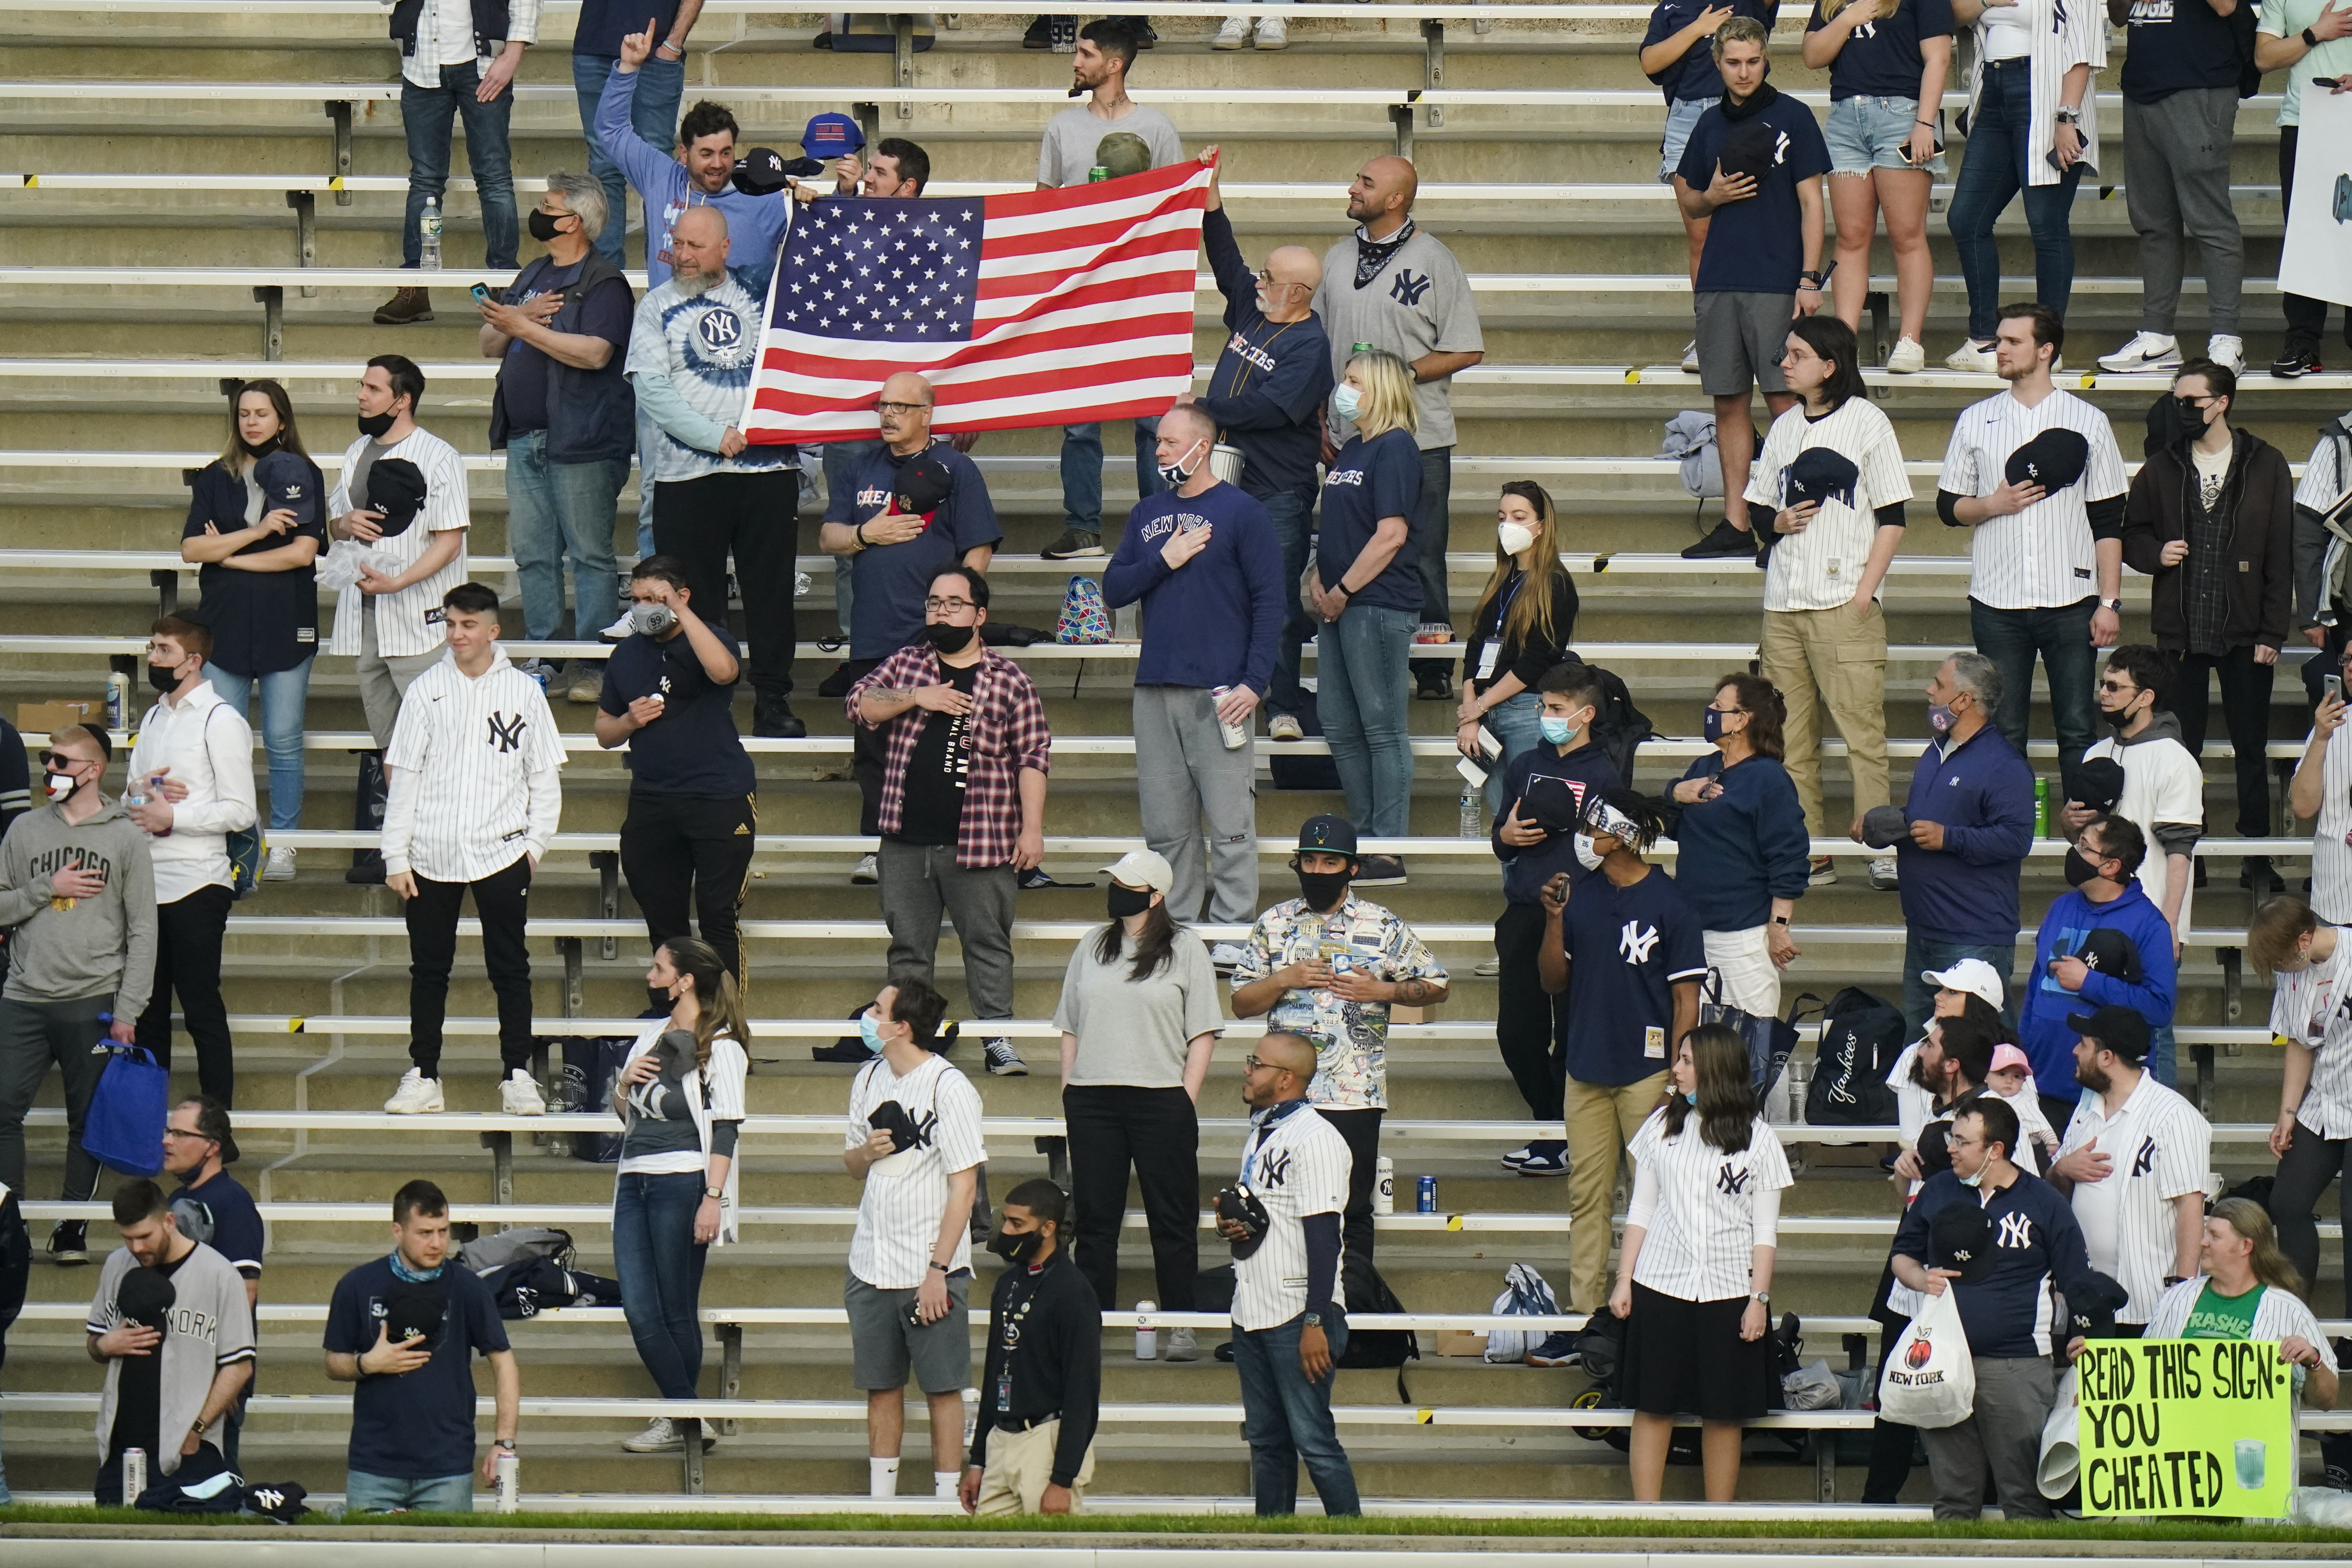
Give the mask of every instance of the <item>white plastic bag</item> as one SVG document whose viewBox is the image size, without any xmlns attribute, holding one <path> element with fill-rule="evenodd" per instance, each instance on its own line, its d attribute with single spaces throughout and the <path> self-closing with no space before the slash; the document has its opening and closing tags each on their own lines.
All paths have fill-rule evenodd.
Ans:
<svg viewBox="0 0 2352 1568">
<path fill-rule="evenodd" d="M 318 562 L 315 575 L 318 587 L 336 592 L 357 585 L 362 566 L 383 576 L 398 576 L 400 565 L 383 552 L 372 550 L 357 541 L 339 540 L 331 543 L 325 556 Z"/>
<path fill-rule="evenodd" d="M 1514 1263 L 1507 1271 L 1505 1290 L 1496 1299 L 1491 1310 L 1494 1315 L 1557 1315 L 1560 1311 L 1549 1284 L 1535 1268 L 1524 1263 Z M 1547 1331 L 1491 1330 L 1483 1359 L 1489 1363 L 1519 1363 L 1547 1338 Z"/>
<path fill-rule="evenodd" d="M 1972 1414 L 1975 1387 L 1973 1363 L 1958 1310 L 1954 1291 L 1948 1284 L 1943 1293 L 1927 1296 L 1886 1363 L 1879 1391 L 1879 1412 L 1889 1421 L 1927 1430 L 1956 1426 Z"/>
</svg>

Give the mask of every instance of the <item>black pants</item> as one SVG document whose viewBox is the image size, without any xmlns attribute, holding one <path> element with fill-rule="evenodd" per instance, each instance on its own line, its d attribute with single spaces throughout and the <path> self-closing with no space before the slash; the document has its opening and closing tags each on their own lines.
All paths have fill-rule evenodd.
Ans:
<svg viewBox="0 0 2352 1568">
<path fill-rule="evenodd" d="M 1118 1307 L 1118 1250 L 1129 1187 L 1130 1166 L 1139 1181 L 1151 1245 L 1159 1306 L 1172 1312 L 1194 1310 L 1199 1232 L 1198 1121 L 1193 1101 L 1181 1087 L 1074 1086 L 1063 1089 L 1075 1215 L 1076 1263 L 1106 1311 Z"/>
<path fill-rule="evenodd" d="M 462 901 L 470 888 L 480 923 L 485 963 L 497 1001 L 502 1079 L 515 1068 L 528 1068 L 531 1059 L 532 1016 L 530 964 L 525 937 L 532 868 L 526 854 L 504 868 L 475 882 L 439 882 L 416 875 L 417 896 L 405 903 L 404 914 L 411 948 L 412 1061 L 425 1078 L 438 1079 L 448 986 L 456 952 L 457 931 Z"/>
<path fill-rule="evenodd" d="M 655 549 L 682 560 L 698 613 L 718 625 L 727 618 L 726 568 L 731 552 L 741 599 L 751 686 L 759 696 L 782 699 L 793 689 L 792 668 L 796 639 L 794 588 L 799 539 L 799 473 L 793 467 L 762 471 L 711 474 L 691 480 L 657 482 L 655 511 Z"/>
<path fill-rule="evenodd" d="M 2225 722 L 2235 752 L 2234 769 L 2238 804 L 2236 832 L 2242 837 L 2266 837 L 2270 831 L 2270 787 L 2264 749 L 2276 667 L 2256 662 L 2251 645 L 2220 657 L 2180 653 L 2168 705 L 2179 721 L 2181 742 L 2192 754 L 2200 758 L 2209 720 L 2209 673 L 2218 676 Z"/>
<path fill-rule="evenodd" d="M 1562 1117 L 1565 1066 L 1560 1050 L 1567 1021 L 1566 994 L 1549 995 L 1542 989 L 1537 964 L 1546 921 L 1539 906 L 1508 904 L 1495 922 L 1495 946 L 1500 966 L 1497 983 L 1496 1031 L 1501 1057 L 1532 1116 L 1540 1121 L 1552 1121 Z"/>
<path fill-rule="evenodd" d="M 2315 1297 L 2320 1258 L 2320 1245 L 2315 1213 L 2316 1203 L 2328 1185 L 2342 1174 L 2347 1184 L 2338 1190 L 2339 1215 L 2352 1222 L 2352 1141 L 2325 1139 L 2297 1120 L 2288 1152 L 2280 1159 L 2267 1208 L 2277 1231 L 2280 1248 L 2300 1272 Z M 2345 1289 L 2347 1310 L 2352 1310 L 2352 1275 L 2348 1275 Z"/>
<path fill-rule="evenodd" d="M 1349 1302 L 1370 1300 L 1373 1274 L 1375 1242 L 1372 1199 L 1377 1179 L 1380 1126 L 1385 1111 L 1379 1109 L 1334 1110 L 1318 1107 L 1319 1113 L 1340 1133 L 1349 1147 L 1352 1160 L 1349 1198 L 1343 1222 L 1343 1310 Z"/>
<path fill-rule="evenodd" d="M 714 949 L 740 986 L 744 979 L 737 917 L 747 889 L 757 830 L 756 796 L 708 800 L 632 792 L 620 838 L 621 868 L 645 918 L 652 948 L 693 933 L 688 912 L 698 918 L 701 940 Z"/>
<path fill-rule="evenodd" d="M 1914 1451 L 1917 1440 L 1917 1428 L 1880 1418 L 1874 1423 L 1863 1500 L 1866 1505 L 1896 1503 L 1911 1472 Z M 1881 1357 L 1873 1388 L 1883 1385 L 1886 1361 L 1909 1325 L 1911 1320 L 1887 1310 L 1872 1314 L 1881 1322 Z"/>
<path fill-rule="evenodd" d="M 2282 297 L 2286 323 L 2285 346 L 2289 349 L 2303 347 L 2316 351 L 2325 331 L 2328 310 L 2327 300 L 2287 293 Z M 2295 170 L 2298 127 L 2281 127 L 2278 157 L 2284 220 L 2290 213 Z M 2345 342 L 2352 348 L 2352 309 L 2346 310 Z"/>
<path fill-rule="evenodd" d="M 185 1026 L 195 1048 L 201 1090 L 228 1107 L 234 1104 L 233 1047 L 220 982 L 225 930 L 234 898 L 229 887 L 208 885 L 158 908 L 155 977 L 150 999 L 136 1024 L 136 1042 L 152 1053 L 159 1065 L 170 1067 L 172 998 L 176 992 Z"/>
<path fill-rule="evenodd" d="M 887 744 L 886 729 L 868 729 L 852 720 L 852 766 L 861 795 L 860 835 L 872 837 L 879 836 L 879 813 L 882 782 L 887 763 Z M 877 658 L 847 660 L 844 670 L 852 685 L 877 668 L 884 660 Z"/>
</svg>

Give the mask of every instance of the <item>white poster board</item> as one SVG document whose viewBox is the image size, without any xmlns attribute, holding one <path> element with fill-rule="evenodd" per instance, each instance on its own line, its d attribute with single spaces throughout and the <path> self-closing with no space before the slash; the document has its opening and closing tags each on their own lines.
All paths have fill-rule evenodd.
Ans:
<svg viewBox="0 0 2352 1568">
<path fill-rule="evenodd" d="M 2281 290 L 2352 307 L 2352 92 L 2332 93 L 2305 83 L 2302 89 L 2297 155 L 2290 216 L 2283 249 L 2279 280 Z"/>
</svg>

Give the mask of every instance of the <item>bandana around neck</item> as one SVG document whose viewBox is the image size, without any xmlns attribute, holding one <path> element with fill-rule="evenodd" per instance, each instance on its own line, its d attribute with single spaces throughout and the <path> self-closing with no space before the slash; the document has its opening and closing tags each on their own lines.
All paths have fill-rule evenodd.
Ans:
<svg viewBox="0 0 2352 1568">
<path fill-rule="evenodd" d="M 1415 222 L 1409 217 L 1390 239 L 1379 242 L 1370 239 L 1364 228 L 1360 226 L 1356 234 L 1358 248 L 1353 287 L 1360 290 L 1369 286 L 1385 268 L 1390 260 L 1416 230 Z"/>
</svg>

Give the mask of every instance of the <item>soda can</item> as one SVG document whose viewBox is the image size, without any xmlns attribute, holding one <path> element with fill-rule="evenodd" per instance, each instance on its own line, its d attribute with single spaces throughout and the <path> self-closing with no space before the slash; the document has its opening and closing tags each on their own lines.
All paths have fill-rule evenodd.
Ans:
<svg viewBox="0 0 2352 1568">
<path fill-rule="evenodd" d="M 1418 1213 L 1433 1214 L 1437 1212 L 1437 1182 L 1435 1176 L 1423 1175 L 1417 1178 L 1416 1205 Z"/>
<path fill-rule="evenodd" d="M 1136 1329 L 1135 1357 L 1140 1361 L 1157 1360 L 1156 1330 L 1146 1322 L 1142 1315 L 1151 1313 L 1157 1310 L 1155 1302 L 1147 1299 L 1137 1301 L 1135 1310 L 1139 1316 Z"/>
<path fill-rule="evenodd" d="M 1394 1213 L 1394 1165 L 1391 1157 L 1380 1155 L 1377 1163 L 1377 1179 L 1373 1203 L 1373 1212 L 1377 1215 L 1390 1215 Z"/>
<path fill-rule="evenodd" d="M 519 1507 L 519 1458 L 514 1452 L 500 1450 L 495 1460 L 496 1512 L 515 1513 Z"/>
<path fill-rule="evenodd" d="M 138 1498 L 147 1489 L 147 1453 L 143 1448 L 131 1447 L 125 1449 L 121 1457 L 121 1469 L 124 1506 L 134 1506 Z"/>
<path fill-rule="evenodd" d="M 2050 784 L 2046 778 L 2036 777 L 2034 792 L 2036 819 L 2035 837 L 2047 837 L 2050 831 Z"/>
<path fill-rule="evenodd" d="M 1110 178 L 1110 174 L 1107 166 L 1096 165 L 1089 168 L 1088 183 L 1097 183 L 1107 181 Z"/>
</svg>

